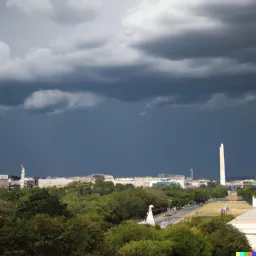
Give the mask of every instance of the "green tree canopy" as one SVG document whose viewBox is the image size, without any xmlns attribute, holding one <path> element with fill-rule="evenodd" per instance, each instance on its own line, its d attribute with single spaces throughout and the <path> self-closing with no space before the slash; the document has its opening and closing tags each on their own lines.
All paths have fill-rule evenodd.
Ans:
<svg viewBox="0 0 256 256">
<path fill-rule="evenodd" d="M 231 221 L 235 217 L 232 215 L 222 215 L 220 216 L 211 218 L 209 221 L 200 223 L 200 225 L 198 225 L 198 227 L 204 234 L 208 235 L 216 231 L 220 228 L 225 226 L 226 224 L 227 223 Z"/>
<path fill-rule="evenodd" d="M 109 255 L 116 255 L 117 251 L 124 245 L 132 241 L 151 240 L 155 240 L 159 238 L 160 232 L 153 227 L 149 226 L 142 225 L 136 224 L 122 224 L 117 227 L 116 227 L 109 229 L 105 236 L 105 244 L 106 254 Z"/>
<path fill-rule="evenodd" d="M 198 229 L 194 228 L 190 228 L 185 224 L 177 224 L 164 230 L 163 234 L 163 238 L 166 240 L 170 240 L 174 242 L 174 247 L 173 247 L 175 254 L 173 255 L 199 256 L 197 255 L 211 256 L 212 248 L 211 244 L 208 240 Z"/>
<path fill-rule="evenodd" d="M 212 244 L 214 249 L 213 251 L 213 255 L 218 256 L 235 255 L 236 252 L 247 252 L 252 251 L 252 249 L 244 233 L 241 233 L 239 230 L 228 224 L 226 224 L 221 226 L 216 230 L 214 232 L 210 234 L 210 240 Z"/>
<path fill-rule="evenodd" d="M 51 216 L 71 216 L 67 209 L 67 206 L 61 203 L 58 196 L 51 195 L 48 191 L 49 190 L 45 189 L 33 188 L 34 189 L 29 189 L 27 190 L 27 194 L 22 197 L 21 196 L 19 200 L 16 204 L 15 214 L 17 217 L 26 218 L 30 218 L 36 215 L 37 214 L 48 214 Z"/>
<path fill-rule="evenodd" d="M 100 255 L 101 245 L 103 244 L 104 230 L 102 227 L 102 221 L 97 217 L 92 217 L 87 215 L 70 218 L 62 217 L 51 217 L 48 215 L 38 215 L 32 218 L 28 219 L 7 218 L 0 229 L 0 255 L 13 255 L 36 256 L 69 256 Z"/>
<path fill-rule="evenodd" d="M 133 241 L 125 245 L 119 250 L 118 255 L 123 256 L 173 256 L 175 255 L 173 249 L 173 243 L 170 241 L 159 241 L 146 240 L 142 241 Z"/>
</svg>

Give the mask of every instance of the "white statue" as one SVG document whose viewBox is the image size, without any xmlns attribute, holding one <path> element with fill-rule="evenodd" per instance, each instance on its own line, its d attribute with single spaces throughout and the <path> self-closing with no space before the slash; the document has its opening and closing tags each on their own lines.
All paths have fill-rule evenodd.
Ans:
<svg viewBox="0 0 256 256">
<path fill-rule="evenodd" d="M 155 206 L 151 205 L 149 206 L 149 210 L 147 214 L 146 220 L 142 222 L 138 223 L 139 224 L 146 224 L 150 225 L 155 226 L 155 221 L 153 215 L 152 208 Z"/>
</svg>

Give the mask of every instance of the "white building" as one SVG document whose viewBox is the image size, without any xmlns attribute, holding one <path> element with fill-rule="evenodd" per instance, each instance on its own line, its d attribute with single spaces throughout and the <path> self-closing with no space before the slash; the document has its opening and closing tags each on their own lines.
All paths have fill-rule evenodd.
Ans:
<svg viewBox="0 0 256 256">
<path fill-rule="evenodd" d="M 180 185 L 183 189 L 185 186 L 185 176 L 179 175 L 175 176 L 174 176 L 167 178 L 149 177 L 143 177 L 127 178 L 123 178 L 107 179 L 104 181 L 111 181 L 115 184 L 113 185 L 120 184 L 124 184 L 122 185 L 130 184 L 134 185 L 136 187 L 152 187 L 159 182 L 164 182 L 162 183 L 168 182 L 166 183 L 170 182 L 180 184 Z"/>
<path fill-rule="evenodd" d="M 136 187 L 149 187 L 150 185 L 150 181 L 142 179 L 128 178 L 121 178 L 119 179 L 112 179 L 106 180 L 104 181 L 109 181 L 113 182 L 114 185 L 119 184 L 125 185 L 130 184 L 131 184 Z"/>
<path fill-rule="evenodd" d="M 64 186 L 74 181 L 73 179 L 61 178 L 48 178 L 46 179 L 38 179 L 38 187 L 40 187 L 40 188 L 53 186 L 60 187 Z"/>
<path fill-rule="evenodd" d="M 128 178 L 113 178 L 113 176 L 107 176 L 105 177 L 105 181 L 109 181 L 113 182 L 114 185 L 119 184 L 125 185 L 130 184 L 131 184 L 136 187 L 152 187 L 155 183 L 160 182 L 165 182 L 165 181 L 179 184 L 183 189 L 185 186 L 185 176 L 179 175 L 167 178 L 142 177 Z M 89 182 L 95 183 L 95 179 L 92 177 L 72 177 L 70 178 L 54 178 L 38 179 L 38 186 L 41 187 L 57 186 L 58 187 L 64 186 L 74 181 Z"/>
<path fill-rule="evenodd" d="M 245 234 L 250 243 L 253 250 L 256 250 L 256 207 L 255 207 L 250 210 L 242 214 L 234 219 L 230 222 L 227 224 L 231 224 Z"/>
</svg>

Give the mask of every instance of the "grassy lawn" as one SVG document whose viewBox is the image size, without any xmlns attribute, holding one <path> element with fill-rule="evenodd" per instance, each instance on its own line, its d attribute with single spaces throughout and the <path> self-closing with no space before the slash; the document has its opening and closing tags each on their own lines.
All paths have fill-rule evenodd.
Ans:
<svg viewBox="0 0 256 256">
<path fill-rule="evenodd" d="M 220 202 L 211 202 L 207 204 L 196 210 L 190 214 L 190 217 L 200 216 L 201 217 L 208 217 L 219 216 L 222 208 L 225 208 L 226 204 L 225 200 Z M 232 201 L 231 202 L 230 197 L 227 201 L 229 209 L 229 210 L 228 214 L 237 215 L 239 215 L 247 211 L 253 207 L 245 201 Z"/>
</svg>

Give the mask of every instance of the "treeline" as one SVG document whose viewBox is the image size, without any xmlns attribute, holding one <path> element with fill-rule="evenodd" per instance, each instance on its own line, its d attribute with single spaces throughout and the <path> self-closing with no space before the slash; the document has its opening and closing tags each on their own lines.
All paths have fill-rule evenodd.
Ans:
<svg viewBox="0 0 256 256">
<path fill-rule="evenodd" d="M 131 185 L 125 185 L 117 184 L 116 186 L 111 182 L 107 182 L 97 179 L 95 184 L 83 182 L 73 182 L 66 186 L 61 188 L 51 187 L 43 189 L 35 188 L 25 188 L 21 190 L 17 189 L 10 191 L 3 190 L 0 199 L 2 198 L 2 202 L 0 205 L 0 214 L 9 216 L 9 212 L 13 212 L 15 217 L 24 217 L 28 218 L 38 213 L 47 214 L 51 216 L 58 215 L 69 216 L 73 216 L 81 214 L 98 214 L 107 222 L 111 224 L 118 224 L 122 221 L 133 218 L 138 219 L 144 219 L 148 210 L 148 206 L 154 204 L 154 215 L 168 210 L 166 208 L 181 207 L 193 202 L 198 203 L 206 202 L 209 198 L 219 198 L 227 195 L 226 188 L 221 186 L 214 188 L 181 189 L 179 186 L 173 186 L 153 188 L 135 188 Z"/>
<path fill-rule="evenodd" d="M 157 255 L 163 256 L 172 255 L 223 255 L 215 250 L 221 246 L 215 238 L 221 234 L 217 232 L 226 232 L 226 225 L 222 225 L 222 231 L 217 230 L 217 223 L 188 222 L 170 227 L 165 230 L 131 223 L 130 219 L 144 219 L 149 205 L 154 204 L 156 211 L 162 211 L 169 207 L 180 207 L 188 204 L 193 201 L 198 203 L 204 202 L 210 198 L 224 197 L 227 193 L 225 187 L 188 189 L 182 189 L 176 186 L 153 188 L 135 188 L 130 185 L 118 185 L 114 186 L 112 182 L 105 182 L 97 179 L 95 183 L 74 182 L 62 188 L 53 187 L 44 189 L 34 188 L 15 189 L 10 191 L 0 190 L 0 255 L 6 256 L 11 255 L 38 256 L 103 255 L 107 256 L 130 255 L 146 256 Z M 229 246 L 232 252 L 242 249 L 249 251 L 247 241 L 238 230 L 228 227 L 229 239 L 235 239 L 236 235 L 242 243 L 235 242 Z M 226 251 L 222 248 L 220 252 Z M 226 222 L 221 219 L 222 223 Z"/>
<path fill-rule="evenodd" d="M 253 196 L 256 196 L 256 190 L 255 186 L 247 186 L 242 189 L 238 189 L 237 191 L 237 195 L 246 199 L 251 200 Z"/>
</svg>

